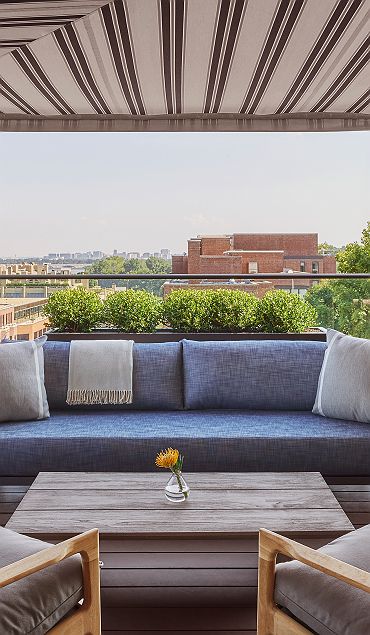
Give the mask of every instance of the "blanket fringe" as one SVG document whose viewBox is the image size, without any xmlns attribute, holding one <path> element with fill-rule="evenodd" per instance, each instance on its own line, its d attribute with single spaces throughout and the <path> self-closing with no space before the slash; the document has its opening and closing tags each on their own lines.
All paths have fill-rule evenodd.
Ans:
<svg viewBox="0 0 370 635">
<path fill-rule="evenodd" d="M 68 390 L 66 402 L 70 405 L 98 405 L 121 404 L 131 404 L 133 395 L 131 390 L 97 390 Z"/>
</svg>

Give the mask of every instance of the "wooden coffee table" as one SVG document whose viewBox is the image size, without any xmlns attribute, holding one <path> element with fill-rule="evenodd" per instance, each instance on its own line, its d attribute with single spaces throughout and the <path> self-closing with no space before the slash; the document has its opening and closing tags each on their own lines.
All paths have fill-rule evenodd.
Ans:
<svg viewBox="0 0 370 635">
<path fill-rule="evenodd" d="M 40 473 L 7 524 L 8 528 L 33 536 L 63 537 L 97 527 L 103 537 L 200 537 L 204 538 L 253 536 L 263 527 L 289 535 L 326 536 L 340 535 L 354 528 L 321 475 L 317 473 L 194 473 L 185 475 L 191 489 L 190 498 L 183 503 L 173 504 L 165 499 L 163 490 L 167 479 L 167 473 L 157 473 Z"/>
<path fill-rule="evenodd" d="M 180 504 L 171 504 L 164 499 L 164 488 L 169 474 L 162 472 L 141 474 L 123 473 L 40 473 L 8 523 L 8 528 L 39 538 L 58 540 L 96 526 L 101 531 L 102 587 L 102 609 L 103 635 L 141 635 L 156 632 L 171 635 L 177 634 L 256 635 L 257 560 L 259 527 L 264 527 L 289 535 L 310 546 L 317 547 L 354 528 L 319 473 L 306 473 L 184 474 L 191 488 L 190 500 Z"/>
</svg>

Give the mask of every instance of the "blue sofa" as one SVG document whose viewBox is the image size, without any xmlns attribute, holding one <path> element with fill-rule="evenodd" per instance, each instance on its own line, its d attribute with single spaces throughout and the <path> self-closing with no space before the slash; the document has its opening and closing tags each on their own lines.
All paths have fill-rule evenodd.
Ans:
<svg viewBox="0 0 370 635">
<path fill-rule="evenodd" d="M 185 470 L 190 471 L 319 471 L 326 475 L 368 475 L 370 471 L 370 425 L 321 417 L 311 413 L 326 344 L 312 341 L 224 341 L 202 342 L 184 340 L 180 342 L 134 345 L 133 405 L 98 407 L 70 407 L 66 403 L 69 351 L 69 342 L 47 342 L 44 347 L 45 361 L 45 381 L 51 413 L 50 419 L 32 422 L 0 423 L 0 475 L 35 475 L 40 471 L 153 471 L 154 456 L 159 450 L 170 445 L 177 447 L 185 454 Z"/>
</svg>

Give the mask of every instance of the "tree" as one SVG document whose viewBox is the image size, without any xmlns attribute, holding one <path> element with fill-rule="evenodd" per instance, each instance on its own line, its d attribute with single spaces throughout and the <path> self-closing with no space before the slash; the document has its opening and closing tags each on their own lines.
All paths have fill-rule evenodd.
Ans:
<svg viewBox="0 0 370 635">
<path fill-rule="evenodd" d="M 318 315 L 318 322 L 320 326 L 333 328 L 358 337 L 370 338 L 370 280 L 342 280 L 326 281 L 311 287 L 304 298 L 316 308 Z M 338 268 L 341 273 L 370 273 L 370 222 L 362 233 L 361 242 L 349 243 L 337 254 Z"/>
<path fill-rule="evenodd" d="M 341 248 L 325 242 L 318 244 L 318 253 L 321 254 L 325 254 L 336 255 L 341 249 Z"/>
<path fill-rule="evenodd" d="M 336 280 L 332 281 L 325 281 L 310 288 L 305 295 L 305 299 L 316 308 L 318 316 L 318 324 L 323 327 L 328 328 L 333 328 L 352 335 L 356 337 L 361 337 L 370 338 L 370 306 L 367 301 L 370 297 L 370 282 L 367 280 Z"/>
<path fill-rule="evenodd" d="M 107 274 L 120 274 L 124 273 L 125 269 L 125 262 L 124 258 L 117 256 L 110 256 L 97 261 L 92 264 L 86 268 L 86 273 Z M 113 280 L 100 280 L 100 286 L 104 288 L 108 288 L 112 286 L 112 284 L 116 284 L 116 286 L 125 286 L 125 281 L 117 279 Z M 90 281 L 90 286 L 95 286 L 98 281 Z"/>
<path fill-rule="evenodd" d="M 142 274 L 148 273 L 148 268 L 145 260 L 138 259 L 134 258 L 136 259 L 132 259 L 125 261 L 125 264 L 124 269 L 125 273 L 139 274 L 144 273 Z"/>
<path fill-rule="evenodd" d="M 122 274 L 126 273 L 131 274 L 156 274 L 167 273 L 171 271 L 171 265 L 170 261 L 158 258 L 152 257 L 145 260 L 139 259 L 134 259 L 126 260 L 119 256 L 111 256 L 95 262 L 86 269 L 86 273 L 117 274 Z M 130 289 L 143 289 L 151 292 L 158 296 L 161 295 L 161 290 L 164 280 L 126 280 L 114 279 L 112 280 L 101 280 L 101 287 L 111 287 L 113 283 L 117 286 L 125 286 Z"/>
<path fill-rule="evenodd" d="M 107 274 L 112 274 L 116 273 L 119 274 L 124 272 L 125 268 L 125 261 L 123 257 L 117 256 L 110 256 L 103 259 L 99 260 L 95 262 L 86 269 L 86 273 Z"/>
<path fill-rule="evenodd" d="M 344 247 L 344 249 L 337 254 L 338 270 L 344 273 L 370 273 L 370 222 L 368 222 L 366 228 L 362 231 L 362 235 L 360 243 L 354 242 L 355 243 L 350 243 Z"/>
<path fill-rule="evenodd" d="M 145 261 L 149 271 L 154 274 L 170 273 L 172 269 L 172 265 L 171 261 L 152 256 Z"/>
<path fill-rule="evenodd" d="M 325 327 L 329 326 L 333 328 L 339 328 L 338 323 L 338 310 L 335 301 L 335 297 L 333 283 L 324 280 L 322 283 L 313 285 L 304 296 L 306 301 L 307 301 L 315 307 L 318 315 L 317 322 L 320 326 Z"/>
</svg>

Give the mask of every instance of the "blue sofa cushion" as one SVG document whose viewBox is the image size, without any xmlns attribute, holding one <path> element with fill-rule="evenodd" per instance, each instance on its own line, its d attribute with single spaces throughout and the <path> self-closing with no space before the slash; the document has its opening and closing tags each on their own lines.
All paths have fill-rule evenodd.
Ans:
<svg viewBox="0 0 370 635">
<path fill-rule="evenodd" d="M 51 418 L 46 421 L 5 423 L 0 426 L 0 473 L 7 475 L 35 475 L 40 471 L 153 471 L 155 454 L 161 449 L 170 445 L 177 447 L 185 454 L 184 471 L 316 471 L 332 475 L 368 475 L 370 471 L 370 428 L 368 424 L 323 418 L 310 412 L 246 411 L 237 410 L 156 412 L 134 411 L 64 411 L 54 412 Z M 167 477 L 163 472 L 163 483 Z"/>
<path fill-rule="evenodd" d="M 135 344 L 133 350 L 133 403 L 116 406 L 102 406 L 101 409 L 116 409 L 175 410 L 183 408 L 183 382 L 182 359 L 182 342 L 169 342 L 167 343 L 143 344 Z M 47 341 L 44 347 L 45 385 L 50 409 L 68 408 L 72 410 L 76 408 L 67 405 L 66 401 L 68 382 L 69 356 L 70 342 Z"/>
<path fill-rule="evenodd" d="M 318 381 L 326 346 L 324 342 L 308 341 L 281 341 L 277 340 L 253 341 L 230 341 L 202 342 L 183 340 L 184 375 L 184 389 L 185 409 L 222 409 L 235 408 L 239 409 L 292 410 L 312 410 L 316 395 Z"/>
</svg>

